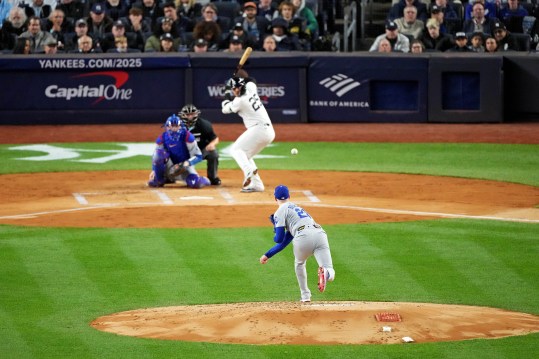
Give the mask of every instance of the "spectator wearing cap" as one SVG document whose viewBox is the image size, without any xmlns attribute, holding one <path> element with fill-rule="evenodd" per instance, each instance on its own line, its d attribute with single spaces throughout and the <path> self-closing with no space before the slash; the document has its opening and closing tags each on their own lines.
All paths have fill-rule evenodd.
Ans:
<svg viewBox="0 0 539 359">
<path fill-rule="evenodd" d="M 475 32 L 482 32 L 489 35 L 494 35 L 494 28 L 495 24 L 501 22 L 495 17 L 485 17 L 485 8 L 482 2 L 475 2 L 473 5 L 472 14 L 472 18 L 465 21 L 462 28 L 462 32 L 464 32 L 470 35 Z"/>
<path fill-rule="evenodd" d="M 257 15 L 257 5 L 253 2 L 246 2 L 243 7 L 243 16 L 237 17 L 234 21 L 234 28 L 237 28 L 237 24 L 240 23 L 243 27 L 244 31 L 254 40 L 256 44 L 254 49 L 260 49 L 262 45 L 262 40 L 269 32 L 270 25 L 270 21 L 266 17 Z"/>
<path fill-rule="evenodd" d="M 54 55 L 60 53 L 64 52 L 60 50 L 58 48 L 58 42 L 54 40 L 48 40 L 44 45 L 44 54 L 49 55 Z"/>
<path fill-rule="evenodd" d="M 422 21 L 426 21 L 428 17 L 427 8 L 425 4 L 419 0 L 400 0 L 397 3 L 392 5 L 390 9 L 388 14 L 387 19 L 393 21 L 398 18 L 404 17 L 404 8 L 411 5 L 415 6 L 417 10 L 417 18 Z"/>
<path fill-rule="evenodd" d="M 449 52 L 472 52 L 472 51 L 468 45 L 468 40 L 467 36 L 465 32 L 457 32 L 455 36 L 455 45 L 451 48 L 446 51 Z"/>
<path fill-rule="evenodd" d="M 128 17 L 121 19 L 125 25 L 126 31 L 135 34 L 136 38 L 137 44 L 139 44 L 139 50 L 144 51 L 144 45 L 147 39 L 152 33 L 150 24 L 149 20 L 143 17 L 143 13 L 141 9 L 136 7 L 132 7 L 129 11 Z"/>
<path fill-rule="evenodd" d="M 156 27 L 156 28 L 151 36 L 147 38 L 144 48 L 144 52 L 159 52 L 161 47 L 160 40 L 161 35 L 166 33 L 170 33 L 174 40 L 174 45 L 177 49 L 181 42 L 181 39 L 175 27 L 173 27 L 173 20 L 167 17 L 164 17 L 159 20 L 160 26 Z"/>
<path fill-rule="evenodd" d="M 297 36 L 298 35 L 288 33 L 288 22 L 284 19 L 280 17 L 276 17 L 272 22 L 272 27 L 271 25 L 272 33 L 272 37 L 275 39 L 277 47 L 277 51 L 301 51 L 302 47 Z"/>
<path fill-rule="evenodd" d="M 31 47 L 30 49 L 31 53 L 44 53 L 44 44 L 52 39 L 55 40 L 53 36 L 49 32 L 42 31 L 41 26 L 41 19 L 35 16 L 31 16 L 28 21 L 28 30 L 21 34 L 20 36 L 29 39 Z"/>
<path fill-rule="evenodd" d="M 397 25 L 400 33 L 411 37 L 414 39 L 418 39 L 422 35 L 423 29 L 425 25 L 423 21 L 417 19 L 417 9 L 412 5 L 408 6 L 404 9 L 404 16 L 401 18 L 399 18 L 394 21 Z"/>
<path fill-rule="evenodd" d="M 74 33 L 67 33 L 64 37 L 65 42 L 64 43 L 64 51 L 69 52 L 77 49 L 78 45 L 78 39 L 83 36 L 92 36 L 88 32 L 88 27 L 87 20 L 83 19 L 80 19 L 75 22 Z M 97 42 L 92 38 L 92 43 L 99 47 L 99 42 Z"/>
<path fill-rule="evenodd" d="M 446 23 L 444 13 L 436 4 L 431 7 L 430 19 L 435 19 L 439 24 L 440 32 L 446 34 L 453 34 L 461 30 L 462 23 L 460 21 L 456 22 L 450 22 L 450 26 L 446 26 Z"/>
<path fill-rule="evenodd" d="M 242 52 L 243 50 L 243 43 L 241 38 L 236 35 L 231 35 L 229 38 L 228 46 L 227 48 L 222 51 L 224 52 Z"/>
<path fill-rule="evenodd" d="M 132 49 L 136 49 L 141 50 L 144 45 L 144 39 L 140 39 L 140 42 L 137 42 L 137 38 L 135 34 L 131 32 L 126 32 L 125 25 L 120 19 L 114 22 L 110 33 L 107 33 L 101 42 L 101 48 L 103 52 L 108 52 L 108 50 L 116 47 L 116 39 L 119 37 L 126 37 L 128 42 L 128 47 Z"/>
<path fill-rule="evenodd" d="M 259 0 L 258 4 L 257 15 L 258 16 L 264 17 L 268 22 L 269 24 L 275 18 L 279 16 L 278 10 L 272 0 Z M 245 12 L 245 4 L 244 6 L 244 14 Z"/>
<path fill-rule="evenodd" d="M 105 12 L 113 21 L 116 21 L 127 16 L 129 8 L 124 0 L 107 0 L 104 2 Z"/>
<path fill-rule="evenodd" d="M 134 2 L 132 2 L 131 8 L 140 8 L 143 13 L 143 17 L 150 25 L 151 30 L 153 31 L 160 26 L 159 19 L 164 16 L 163 8 L 158 4 L 158 0 L 137 0 Z"/>
<path fill-rule="evenodd" d="M 180 0 L 177 3 L 177 11 L 178 15 L 188 19 L 189 24 L 186 30 L 191 33 L 198 19 L 202 16 L 202 5 L 195 0 Z"/>
<path fill-rule="evenodd" d="M 254 37 L 248 35 L 243 28 L 242 23 L 238 22 L 233 27 L 228 37 L 223 40 L 220 46 L 221 49 L 228 49 L 231 38 L 234 36 L 238 37 L 242 43 L 243 48 L 251 47 L 255 50 L 260 48 L 258 43 Z"/>
<path fill-rule="evenodd" d="M 440 25 L 436 19 L 430 18 L 432 19 L 427 20 L 426 29 L 423 33 L 420 39 L 424 45 L 427 52 L 439 51 L 444 52 L 453 47 L 453 43 L 452 38 L 449 34 L 445 34 L 440 31 Z"/>
<path fill-rule="evenodd" d="M 98 53 L 102 53 L 102 50 L 100 48 L 94 47 L 94 43 L 92 37 L 87 35 L 84 35 L 79 38 L 77 42 L 77 49 L 76 49 L 70 52 L 72 53 L 85 54 Z"/>
<path fill-rule="evenodd" d="M 301 50 L 306 51 L 310 51 L 312 44 L 312 35 L 310 31 L 306 25 L 305 19 L 298 15 L 296 11 L 296 7 L 289 0 L 285 0 L 280 3 L 279 7 L 279 11 L 280 17 L 287 21 L 288 25 L 288 33 L 292 35 L 296 35 L 298 39 L 301 46 Z"/>
<path fill-rule="evenodd" d="M 52 9 L 50 5 L 44 3 L 44 0 L 32 0 L 29 4 L 23 5 L 24 7 L 25 12 L 28 18 L 35 16 L 41 19 L 48 19 L 52 11 Z M 21 3 L 21 5 L 23 4 L 25 3 Z"/>
<path fill-rule="evenodd" d="M 87 14 L 85 12 L 84 4 L 79 0 L 60 0 L 55 8 L 63 11 L 67 20 L 71 23 L 75 23 L 76 20 L 84 18 Z"/>
<path fill-rule="evenodd" d="M 89 17 L 87 21 L 88 27 L 88 33 L 92 35 L 92 38 L 99 42 L 104 38 L 107 33 L 111 32 L 113 23 L 114 22 L 105 12 L 105 6 L 101 3 L 94 3 L 91 8 Z"/>
<path fill-rule="evenodd" d="M 202 38 L 208 43 L 208 51 L 218 51 L 220 44 L 222 40 L 221 34 L 221 29 L 217 23 L 212 21 L 199 21 L 196 25 L 193 32 L 193 38 L 195 41 Z"/>
<path fill-rule="evenodd" d="M 497 14 L 497 7 L 496 2 L 487 2 L 484 0 L 470 0 L 465 8 L 464 15 L 464 20 L 471 20 L 474 16 L 474 5 L 478 3 L 483 4 L 483 16 L 486 18 L 495 18 Z"/>
<path fill-rule="evenodd" d="M 372 45 L 369 50 L 370 52 L 374 52 L 378 51 L 379 44 L 382 39 L 387 39 L 390 43 L 392 48 L 392 52 L 400 52 L 409 53 L 409 48 L 410 42 L 407 36 L 400 34 L 398 28 L 397 24 L 393 21 L 387 20 L 385 26 L 385 33 L 378 36 L 374 41 Z"/>
<path fill-rule="evenodd" d="M 177 52 L 178 47 L 174 47 L 174 39 L 170 33 L 165 33 L 161 35 L 159 39 L 160 43 L 160 47 L 159 52 Z"/>
<path fill-rule="evenodd" d="M 429 11 L 432 16 L 433 11 L 438 11 L 442 13 L 443 13 L 443 19 L 454 20 L 460 19 L 459 14 L 457 14 L 457 12 L 454 7 L 453 2 L 448 2 L 448 0 L 436 0 L 430 4 L 430 6 Z"/>
<path fill-rule="evenodd" d="M 54 9 L 50 14 L 45 26 L 45 30 L 52 34 L 57 41 L 57 46 L 59 50 L 63 50 L 65 46 L 65 38 L 67 34 L 73 32 L 73 27 L 71 23 L 67 21 L 64 14 L 62 10 L 58 9 Z"/>
<path fill-rule="evenodd" d="M 518 43 L 515 37 L 506 29 L 505 25 L 501 22 L 497 22 L 494 27 L 493 35 L 496 40 L 498 44 L 498 51 L 519 51 Z"/>
<path fill-rule="evenodd" d="M 200 38 L 196 40 L 193 45 L 191 51 L 197 53 L 203 53 L 208 52 L 208 43 L 202 38 Z"/>
</svg>

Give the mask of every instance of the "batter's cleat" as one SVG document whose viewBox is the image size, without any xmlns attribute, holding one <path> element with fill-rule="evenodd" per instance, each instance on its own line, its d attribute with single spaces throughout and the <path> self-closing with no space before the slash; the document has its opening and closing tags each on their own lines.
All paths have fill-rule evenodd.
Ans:
<svg viewBox="0 0 539 359">
<path fill-rule="evenodd" d="M 157 181 L 154 179 L 155 180 L 148 181 L 147 184 L 148 187 L 154 187 L 152 188 L 163 187 L 164 185 L 164 183 Z"/>
<path fill-rule="evenodd" d="M 318 272 L 318 288 L 320 292 L 324 292 L 326 288 L 327 281 L 327 277 L 328 275 L 327 270 L 323 267 L 319 267 Z"/>
<path fill-rule="evenodd" d="M 245 179 L 244 178 L 243 186 L 241 187 L 245 188 L 249 186 L 253 180 L 253 178 L 257 175 L 258 171 L 256 168 L 254 171 L 248 173 Z"/>
<path fill-rule="evenodd" d="M 221 185 L 221 179 L 218 177 L 214 177 L 216 178 L 211 178 L 210 181 L 211 185 L 212 185 L 216 186 Z"/>
</svg>

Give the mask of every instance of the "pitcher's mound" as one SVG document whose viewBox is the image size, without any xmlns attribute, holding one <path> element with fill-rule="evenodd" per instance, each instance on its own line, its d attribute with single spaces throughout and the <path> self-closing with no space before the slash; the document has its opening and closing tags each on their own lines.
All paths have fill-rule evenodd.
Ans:
<svg viewBox="0 0 539 359">
<path fill-rule="evenodd" d="M 405 337 L 412 338 L 414 342 L 452 341 L 479 338 L 495 338 L 539 332 L 539 316 L 484 307 L 419 303 L 379 302 L 317 302 L 306 304 L 283 302 L 265 303 L 245 303 L 164 307 L 135 310 L 108 315 L 96 319 L 91 324 L 96 329 L 121 335 L 172 340 L 245 344 L 314 344 L 321 345 L 344 344 L 382 344 L 403 343 Z M 380 323 L 376 318 L 377 313 L 397 313 L 402 321 Z"/>
</svg>

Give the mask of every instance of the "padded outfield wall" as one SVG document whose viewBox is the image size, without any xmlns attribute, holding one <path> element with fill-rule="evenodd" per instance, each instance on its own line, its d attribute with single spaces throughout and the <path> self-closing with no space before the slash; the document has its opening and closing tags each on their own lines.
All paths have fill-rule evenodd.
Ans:
<svg viewBox="0 0 539 359">
<path fill-rule="evenodd" d="M 413 123 L 436 122 L 511 122 L 523 120 L 539 120 L 539 53 L 502 55 L 429 53 L 420 55 L 405 54 L 349 53 L 273 53 L 254 52 L 245 67 L 259 84 L 259 94 L 275 123 L 304 122 L 404 122 Z M 178 111 L 185 103 L 194 102 L 203 112 L 205 117 L 217 123 L 240 121 L 236 115 L 222 115 L 219 108 L 224 94 L 224 81 L 231 76 L 239 58 L 239 54 L 219 53 L 182 53 L 167 55 L 154 54 L 106 54 L 81 56 L 66 54 L 49 57 L 42 55 L 12 55 L 0 57 L 0 124 L 37 124 L 116 123 L 155 123 Z"/>
</svg>

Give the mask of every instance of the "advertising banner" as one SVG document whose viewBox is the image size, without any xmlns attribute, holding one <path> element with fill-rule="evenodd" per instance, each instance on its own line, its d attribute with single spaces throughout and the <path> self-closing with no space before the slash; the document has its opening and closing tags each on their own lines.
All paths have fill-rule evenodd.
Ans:
<svg viewBox="0 0 539 359">
<path fill-rule="evenodd" d="M 94 118 L 95 122 L 142 122 L 148 119 L 147 115 L 153 110 L 158 110 L 159 116 L 163 116 L 160 112 L 176 112 L 183 104 L 184 98 L 185 68 L 189 66 L 188 58 L 124 58 L 36 58 L 19 60 L 5 59 L 0 60 L 0 82 L 9 86 L 0 86 L 0 123 L 9 123 L 18 118 L 31 118 L 35 121 L 50 121 L 52 116 L 55 123 L 69 123 L 81 118 Z M 143 113 L 145 118 L 137 119 Z"/>
<path fill-rule="evenodd" d="M 427 122 L 427 112 L 428 59 L 419 57 L 409 58 L 397 57 L 365 56 L 360 56 L 313 56 L 308 70 L 308 110 L 310 122 Z"/>
</svg>

